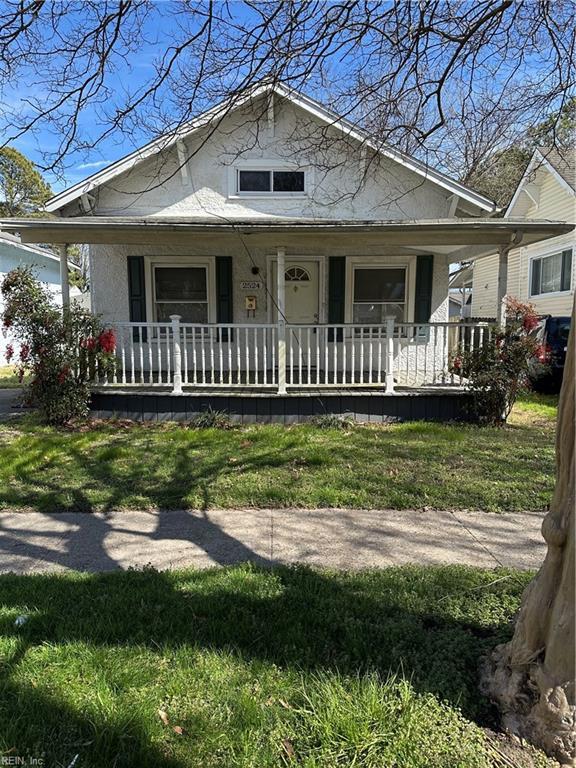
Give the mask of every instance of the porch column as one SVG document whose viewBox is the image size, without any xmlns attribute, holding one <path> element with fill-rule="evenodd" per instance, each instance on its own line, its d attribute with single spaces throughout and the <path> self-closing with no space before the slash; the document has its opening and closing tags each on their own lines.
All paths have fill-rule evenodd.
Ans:
<svg viewBox="0 0 576 768">
<path fill-rule="evenodd" d="M 70 303 L 69 275 L 68 273 L 67 244 L 60 244 L 59 247 L 60 269 L 60 277 L 63 309 L 69 307 Z"/>
<path fill-rule="evenodd" d="M 497 291 L 497 320 L 499 325 L 503 328 L 506 323 L 505 305 L 504 300 L 507 290 L 508 260 L 510 245 L 501 245 L 499 249 Z"/>
<path fill-rule="evenodd" d="M 286 394 L 286 333 L 285 310 L 285 248 L 277 248 L 277 325 L 278 347 L 278 394 Z"/>
</svg>

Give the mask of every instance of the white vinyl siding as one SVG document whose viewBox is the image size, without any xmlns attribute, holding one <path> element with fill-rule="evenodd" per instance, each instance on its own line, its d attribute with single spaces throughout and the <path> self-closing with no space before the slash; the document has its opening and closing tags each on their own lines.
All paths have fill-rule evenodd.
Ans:
<svg viewBox="0 0 576 768">
<path fill-rule="evenodd" d="M 534 303 L 538 313 L 562 316 L 571 315 L 576 277 L 576 258 L 572 257 L 570 290 L 532 295 L 531 288 L 531 262 L 539 257 L 569 249 L 574 253 L 576 249 L 575 233 L 571 233 L 513 250 L 509 253 L 507 293 L 523 301 Z M 570 194 L 544 166 L 538 173 L 539 199 L 538 205 L 526 205 L 527 195 L 520 195 L 518 203 L 507 215 L 512 216 L 524 216 L 528 219 L 544 219 L 548 220 L 574 222 L 576 218 L 576 194 Z M 497 299 L 498 256 L 494 255 L 477 261 L 474 266 L 472 317 L 495 316 Z"/>
</svg>

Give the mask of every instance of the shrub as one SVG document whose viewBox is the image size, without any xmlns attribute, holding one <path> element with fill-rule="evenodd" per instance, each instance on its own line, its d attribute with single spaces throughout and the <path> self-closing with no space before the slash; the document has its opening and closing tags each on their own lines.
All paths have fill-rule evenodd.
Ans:
<svg viewBox="0 0 576 768">
<path fill-rule="evenodd" d="M 341 415 L 325 413 L 320 415 L 315 416 L 310 419 L 310 423 L 319 429 L 336 429 L 347 430 L 354 426 L 354 421 L 350 418 Z"/>
<path fill-rule="evenodd" d="M 26 373 L 31 374 L 23 396 L 29 404 L 38 408 L 43 419 L 50 424 L 61 424 L 87 415 L 90 392 L 89 383 L 99 375 L 112 370 L 115 364 L 115 340 L 113 331 L 102 327 L 99 318 L 75 304 L 63 311 L 55 302 L 47 286 L 40 282 L 29 267 L 19 267 L 5 275 L 0 288 L 5 304 L 2 320 L 4 328 L 10 330 L 20 344 L 18 360 L 12 345 L 7 346 L 6 361 L 15 363 L 21 382 Z"/>
<path fill-rule="evenodd" d="M 541 358 L 541 350 L 537 342 L 529 333 L 539 324 L 539 318 L 532 304 L 523 303 L 511 297 L 506 297 L 506 328 L 494 330 L 484 344 L 471 350 L 460 350 L 453 357 L 451 363 L 451 371 L 465 379 L 467 389 L 473 393 L 473 407 L 475 415 L 481 423 L 498 424 L 505 423 L 519 394 L 529 388 L 529 372 L 532 362 Z"/>
<path fill-rule="evenodd" d="M 230 417 L 225 411 L 215 410 L 210 407 L 207 410 L 197 414 L 190 420 L 189 427 L 193 429 L 206 429 L 210 428 L 223 429 L 231 429 L 232 425 Z"/>
</svg>

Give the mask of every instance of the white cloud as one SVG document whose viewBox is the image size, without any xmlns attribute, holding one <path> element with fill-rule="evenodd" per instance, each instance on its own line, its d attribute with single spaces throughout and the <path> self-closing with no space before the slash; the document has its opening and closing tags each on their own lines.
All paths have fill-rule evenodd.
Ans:
<svg viewBox="0 0 576 768">
<path fill-rule="evenodd" d="M 78 170 L 82 170 L 98 168 L 109 164 L 111 162 L 108 160 L 100 160 L 102 161 L 97 161 L 79 164 L 76 168 Z"/>
</svg>

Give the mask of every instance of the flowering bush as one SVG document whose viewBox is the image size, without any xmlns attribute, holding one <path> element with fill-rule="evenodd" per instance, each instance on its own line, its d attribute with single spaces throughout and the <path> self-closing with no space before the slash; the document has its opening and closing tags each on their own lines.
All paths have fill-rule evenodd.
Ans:
<svg viewBox="0 0 576 768">
<path fill-rule="evenodd" d="M 103 328 L 97 317 L 75 304 L 63 311 L 56 305 L 48 288 L 38 281 L 30 267 L 20 267 L 5 275 L 0 288 L 4 299 L 5 308 L 2 319 L 4 328 L 10 330 L 19 342 L 20 350 L 17 356 L 12 344 L 7 346 L 6 360 L 15 364 L 21 382 L 27 372 L 31 377 L 25 389 L 25 399 L 37 408 L 47 423 L 61 424 L 87 415 L 90 392 L 89 383 L 98 376 L 111 371 L 115 364 L 115 339 L 113 330 Z"/>
<path fill-rule="evenodd" d="M 471 350 L 463 350 L 454 355 L 451 364 L 451 371 L 465 379 L 467 388 L 473 393 L 473 406 L 476 417 L 483 423 L 499 424 L 506 421 L 520 392 L 529 388 L 529 372 L 534 360 L 544 363 L 540 346 L 530 334 L 538 325 L 540 321 L 533 305 L 523 303 L 512 297 L 506 297 L 506 328 L 494 330 L 484 344 Z"/>
</svg>

